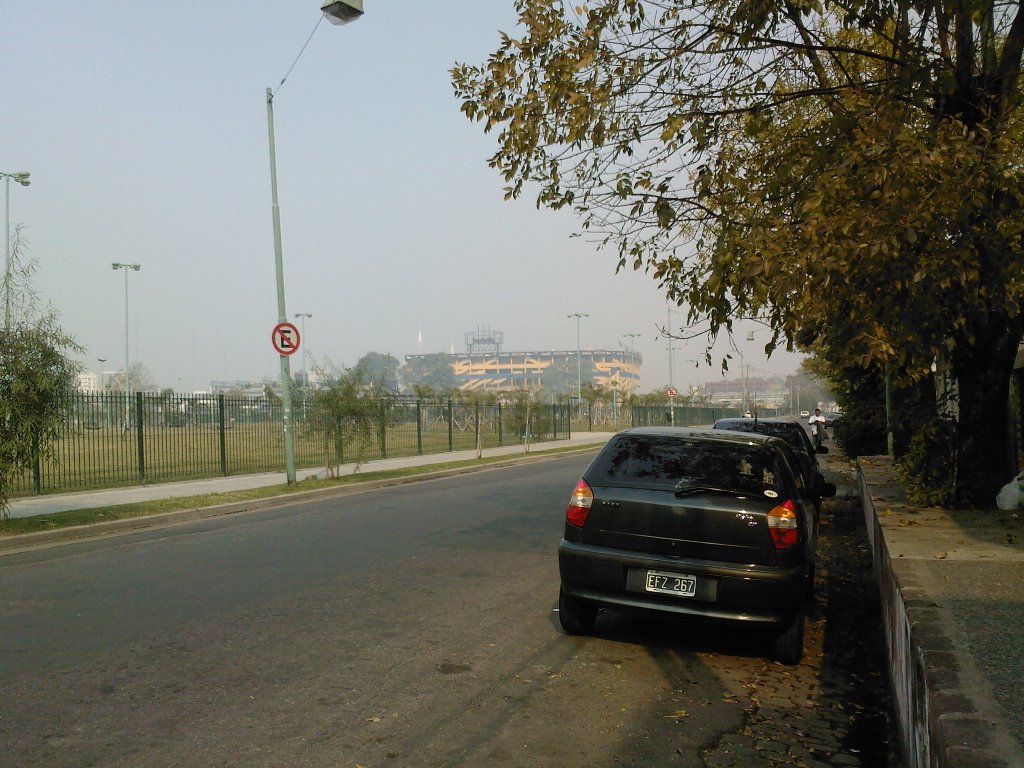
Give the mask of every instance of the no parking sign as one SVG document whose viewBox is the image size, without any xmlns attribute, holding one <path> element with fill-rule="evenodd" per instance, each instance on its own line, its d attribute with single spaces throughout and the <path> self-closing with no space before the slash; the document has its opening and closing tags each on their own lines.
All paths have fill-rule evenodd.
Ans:
<svg viewBox="0 0 1024 768">
<path fill-rule="evenodd" d="M 289 356 L 293 354 L 299 349 L 300 341 L 300 336 L 298 328 L 293 324 L 289 322 L 281 322 L 274 326 L 272 334 L 272 343 L 274 348 L 280 355 Z"/>
</svg>

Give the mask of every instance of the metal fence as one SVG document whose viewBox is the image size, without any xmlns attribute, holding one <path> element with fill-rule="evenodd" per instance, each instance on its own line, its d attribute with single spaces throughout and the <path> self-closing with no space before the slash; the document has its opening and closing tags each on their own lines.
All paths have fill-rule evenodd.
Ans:
<svg viewBox="0 0 1024 768">
<path fill-rule="evenodd" d="M 285 470 L 282 404 L 270 400 L 207 395 L 176 395 L 73 392 L 62 428 L 48 453 L 12 483 L 11 496 L 74 491 Z M 572 429 L 612 431 L 631 426 L 678 425 L 711 425 L 717 418 L 740 415 L 737 409 L 654 406 L 615 407 L 600 403 L 582 413 L 577 404 L 485 404 L 400 398 L 389 401 L 385 416 L 366 433 L 369 437 L 339 436 L 315 400 L 299 397 L 293 402 L 293 431 L 297 469 L 322 468 L 383 458 L 419 455 L 499 446 L 570 438 Z"/>
<path fill-rule="evenodd" d="M 242 474 L 284 471 L 283 411 L 280 404 L 268 400 L 217 396 L 133 394 L 128 398 L 119 393 L 74 393 L 58 438 L 49 445 L 51 455 L 37 458 L 33 467 L 14 482 L 11 496 L 71 491 Z M 368 430 L 369 438 L 341 437 L 328 424 L 326 415 L 314 402 L 300 397 L 293 404 L 293 431 L 297 468 L 305 469 L 386 458 L 486 447 L 563 439 L 570 436 L 570 409 L 563 405 L 486 405 L 453 401 L 397 400 L 390 402 L 384 418 Z"/>
<path fill-rule="evenodd" d="M 741 417 L 742 413 L 741 409 L 734 407 L 714 407 L 680 406 L 673 408 L 666 406 L 634 406 L 631 410 L 631 426 L 712 426 L 717 419 Z M 766 418 L 779 416 L 783 413 L 777 409 L 758 409 L 758 415 Z"/>
</svg>

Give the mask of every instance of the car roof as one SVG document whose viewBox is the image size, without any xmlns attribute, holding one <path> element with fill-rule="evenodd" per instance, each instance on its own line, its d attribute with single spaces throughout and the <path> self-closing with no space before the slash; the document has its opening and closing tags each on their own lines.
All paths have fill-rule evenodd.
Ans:
<svg viewBox="0 0 1024 768">
<path fill-rule="evenodd" d="M 755 444 L 786 444 L 779 437 L 750 432 L 732 432 L 720 429 L 691 427 L 636 427 L 620 431 L 616 436 L 623 435 L 666 437 L 720 441 L 721 442 Z"/>
<path fill-rule="evenodd" d="M 798 442 L 801 452 L 808 452 L 813 450 L 802 423 L 788 418 L 780 417 L 763 419 L 755 418 L 743 418 L 729 417 L 717 420 L 714 426 L 716 430 L 727 431 L 732 430 L 742 433 L 765 434 L 765 432 L 756 432 L 757 424 L 769 424 L 777 434 L 788 434 Z M 784 441 L 790 448 L 795 448 L 791 438 Z"/>
<path fill-rule="evenodd" d="M 746 423 L 763 422 L 778 424 L 794 424 L 800 427 L 801 423 L 794 418 L 788 417 L 724 417 L 716 420 L 715 424 L 726 422 L 742 422 Z"/>
<path fill-rule="evenodd" d="M 742 417 L 728 417 L 719 419 L 715 422 L 714 429 L 719 430 L 728 430 L 731 426 L 754 427 L 758 424 L 764 423 L 783 428 L 804 430 L 802 423 L 794 420 L 780 417 L 770 418 Z"/>
</svg>

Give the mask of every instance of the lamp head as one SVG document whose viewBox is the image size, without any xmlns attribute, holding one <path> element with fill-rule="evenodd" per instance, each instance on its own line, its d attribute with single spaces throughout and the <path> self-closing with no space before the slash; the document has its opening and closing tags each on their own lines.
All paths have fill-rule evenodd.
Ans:
<svg viewBox="0 0 1024 768">
<path fill-rule="evenodd" d="M 322 12 L 332 24 L 339 25 L 347 24 L 356 20 L 364 14 L 362 0 L 327 0 L 321 7 Z"/>
<path fill-rule="evenodd" d="M 13 180 L 17 183 L 23 186 L 29 186 L 30 182 L 29 180 L 30 176 L 29 172 L 20 171 L 18 172 L 0 172 L 0 178 L 6 179 L 9 186 L 10 180 Z"/>
</svg>

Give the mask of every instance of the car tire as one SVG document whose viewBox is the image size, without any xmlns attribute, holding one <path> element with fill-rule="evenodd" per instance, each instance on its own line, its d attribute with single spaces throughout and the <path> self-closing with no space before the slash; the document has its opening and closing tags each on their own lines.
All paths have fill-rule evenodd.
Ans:
<svg viewBox="0 0 1024 768">
<path fill-rule="evenodd" d="M 802 660 L 804 645 L 804 627 L 806 615 L 806 603 L 802 603 L 790 623 L 774 637 L 772 645 L 772 658 L 780 663 L 788 665 L 796 665 Z"/>
<path fill-rule="evenodd" d="M 560 588 L 559 599 L 559 620 L 562 628 L 567 634 L 574 635 L 588 634 L 593 630 L 596 620 L 598 610 L 595 605 L 581 600 L 566 593 L 564 589 Z"/>
</svg>

